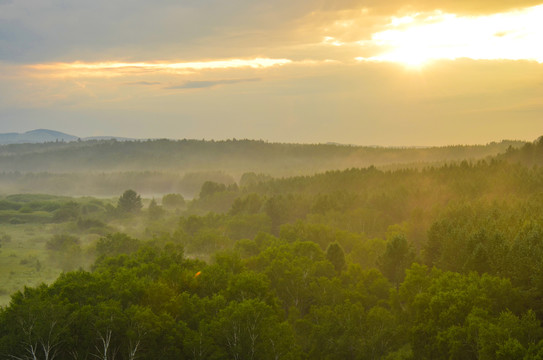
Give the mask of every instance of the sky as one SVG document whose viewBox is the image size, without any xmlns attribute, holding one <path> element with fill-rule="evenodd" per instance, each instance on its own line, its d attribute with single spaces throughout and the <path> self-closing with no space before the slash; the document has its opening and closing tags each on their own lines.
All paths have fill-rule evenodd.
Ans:
<svg viewBox="0 0 543 360">
<path fill-rule="evenodd" d="M 543 133 L 543 0 L 295 0 L 92 0 L 0 0 L 0 132 L 24 132 L 42 127 L 83 137 L 107 135 L 138 138 L 259 139 L 276 142 L 322 143 L 331 142 L 362 145 L 409 146 L 480 144 L 507 139 L 533 141 Z"/>
</svg>

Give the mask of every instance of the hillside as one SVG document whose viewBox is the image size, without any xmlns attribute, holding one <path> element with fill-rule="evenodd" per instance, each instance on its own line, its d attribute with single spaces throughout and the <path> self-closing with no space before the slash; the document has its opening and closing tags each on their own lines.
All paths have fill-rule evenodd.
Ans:
<svg viewBox="0 0 543 360">
<path fill-rule="evenodd" d="M 0 133 L 0 145 L 21 144 L 41 144 L 54 142 L 55 143 L 71 142 L 83 140 L 83 141 L 100 140 L 109 140 L 124 141 L 135 140 L 129 138 L 109 136 L 103 136 L 81 137 L 76 136 L 53 130 L 43 129 L 37 129 L 21 133 Z"/>
<path fill-rule="evenodd" d="M 504 154 L 500 154 L 498 158 L 506 160 L 510 162 L 517 162 L 529 166 L 539 166 L 543 165 L 543 136 L 532 143 L 528 143 L 523 146 L 519 148 L 508 148 Z"/>
<path fill-rule="evenodd" d="M 219 169 L 235 174 L 240 174 L 247 171 L 264 172 L 282 176 L 312 173 L 332 169 L 372 166 L 387 166 L 403 164 L 430 163 L 480 159 L 503 152 L 510 147 L 520 147 L 526 143 L 518 141 L 507 141 L 495 142 L 485 145 L 436 147 L 422 148 L 400 148 L 345 146 L 329 144 L 285 144 L 248 140 L 204 141 L 187 139 L 177 141 L 169 140 L 125 141 L 88 141 L 67 143 L 19 144 L 0 146 L 0 168 L 4 171 L 37 172 L 125 171 L 154 170 L 198 171 Z"/>
<path fill-rule="evenodd" d="M 36 143 L 55 142 L 65 142 L 76 141 L 78 138 L 75 136 L 56 131 L 44 129 L 38 129 L 36 130 L 28 131 L 24 133 L 0 133 L 0 145 L 11 144 Z"/>
<path fill-rule="evenodd" d="M 205 180 L 210 180 L 226 184 L 235 182 L 245 173 L 252 172 L 277 177 L 307 175 L 325 171 L 374 166 L 382 169 L 419 168 L 464 160 L 475 161 L 494 156 L 507 150 L 523 146 L 524 142 L 510 141 L 495 142 L 485 145 L 418 148 L 392 148 L 349 146 L 329 144 L 286 144 L 236 139 L 223 141 L 179 140 L 109 141 L 53 142 L 38 144 L 16 144 L 0 146 L 0 194 L 37 192 L 64 195 L 83 195 L 108 196 L 115 195 L 127 188 L 133 188 L 147 195 L 177 192 L 192 198 Z"/>
</svg>

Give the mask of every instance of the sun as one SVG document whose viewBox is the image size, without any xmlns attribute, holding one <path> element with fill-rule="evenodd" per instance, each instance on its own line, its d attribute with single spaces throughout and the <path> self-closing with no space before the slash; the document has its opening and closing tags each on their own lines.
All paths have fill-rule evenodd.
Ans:
<svg viewBox="0 0 543 360">
<path fill-rule="evenodd" d="M 421 68 L 435 60 L 467 58 L 478 60 L 528 60 L 543 63 L 543 47 L 538 45 L 543 37 L 543 26 L 541 20 L 543 16 L 543 5 L 520 10 L 485 16 L 463 17 L 438 11 L 425 14 L 418 13 L 400 18 L 392 18 L 387 30 L 372 34 L 370 44 L 382 50 L 377 54 L 369 57 L 358 57 L 359 61 L 393 62 L 402 64 L 409 68 Z"/>
</svg>

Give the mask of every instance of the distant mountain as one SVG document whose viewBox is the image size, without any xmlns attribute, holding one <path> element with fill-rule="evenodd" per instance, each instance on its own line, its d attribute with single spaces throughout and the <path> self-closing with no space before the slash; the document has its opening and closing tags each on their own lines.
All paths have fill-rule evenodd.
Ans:
<svg viewBox="0 0 543 360">
<path fill-rule="evenodd" d="M 45 129 L 35 129 L 37 130 L 28 131 L 24 133 L 0 133 L 0 145 L 14 144 L 33 143 L 60 142 L 71 142 L 79 140 L 79 137 L 57 131 Z M 96 136 L 92 137 L 80 138 L 85 141 L 90 140 L 107 140 L 128 141 L 135 139 L 128 138 L 109 136 Z"/>
<path fill-rule="evenodd" d="M 42 129 L 38 129 L 22 133 L 6 133 L 0 134 L 0 144 L 11 144 L 34 143 L 57 142 L 67 142 L 76 141 L 79 137 L 52 130 Z"/>
</svg>

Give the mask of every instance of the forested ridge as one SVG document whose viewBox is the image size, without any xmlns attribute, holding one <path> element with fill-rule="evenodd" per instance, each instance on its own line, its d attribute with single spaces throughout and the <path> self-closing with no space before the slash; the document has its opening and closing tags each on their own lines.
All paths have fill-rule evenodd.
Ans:
<svg viewBox="0 0 543 360">
<path fill-rule="evenodd" d="M 249 140 L 205 141 L 204 140 L 155 140 L 135 141 L 95 140 L 64 143 L 54 142 L 39 144 L 16 144 L 0 146 L 0 190 L 5 194 L 25 192 L 37 192 L 61 195 L 76 195 L 111 196 L 127 188 L 138 188 L 146 194 L 179 192 L 192 198 L 206 179 L 222 183 L 227 178 L 233 183 L 245 172 L 265 173 L 275 177 L 282 176 L 308 175 L 329 170 L 372 166 L 392 168 L 414 167 L 419 168 L 432 164 L 442 165 L 446 162 L 483 159 L 522 146 L 525 142 L 515 141 L 504 141 L 483 145 L 416 148 L 397 148 L 348 146 L 332 144 L 288 144 Z"/>
<path fill-rule="evenodd" d="M 27 288 L 13 295 L 10 304 L 0 311 L 0 355 L 6 358 L 69 359 L 99 358 L 108 359 L 543 359 L 543 168 L 539 166 L 542 139 L 490 159 L 388 171 L 372 167 L 329 171 L 313 175 L 278 178 L 256 172 L 246 172 L 237 183 L 205 181 L 197 197 L 189 202 L 174 194 L 144 206 L 135 191 L 126 191 L 114 206 L 97 200 L 41 199 L 17 205 L 26 198 L 8 197 L 1 203 L 17 221 L 35 221 L 29 216 L 39 211 L 46 220 L 76 231 L 54 237 L 47 242 L 48 251 L 59 259 L 77 257 L 83 245 L 77 238 L 88 232 L 100 234 L 97 240 L 86 244 L 96 259 L 90 268 L 77 270 L 77 264 L 67 262 L 67 271 L 51 284 Z"/>
<path fill-rule="evenodd" d="M 303 144 L 275 143 L 253 140 L 235 140 L 211 141 L 186 139 L 180 140 L 159 139 L 135 141 L 95 140 L 75 142 L 55 142 L 36 144 L 13 144 L 0 146 L 0 167 L 5 171 L 37 172 L 98 171 L 141 171 L 173 169 L 209 170 L 223 167 L 225 171 L 261 171 L 278 173 L 281 167 L 284 175 L 289 175 L 298 166 L 303 165 L 303 170 L 307 173 L 337 168 L 375 166 L 408 163 L 423 163 L 472 159 L 480 159 L 503 152 L 509 147 L 517 148 L 527 143 L 519 141 L 507 141 L 495 142 L 484 145 L 429 147 L 381 147 L 327 144 Z M 239 162 L 243 160 L 248 167 L 244 168 Z"/>
<path fill-rule="evenodd" d="M 508 148 L 505 154 L 500 154 L 499 157 L 507 160 L 511 162 L 519 162 L 529 166 L 537 165 L 539 166 L 543 165 L 543 136 L 538 139 L 532 143 L 527 143 L 520 147 L 514 148 L 512 147 Z"/>
</svg>

